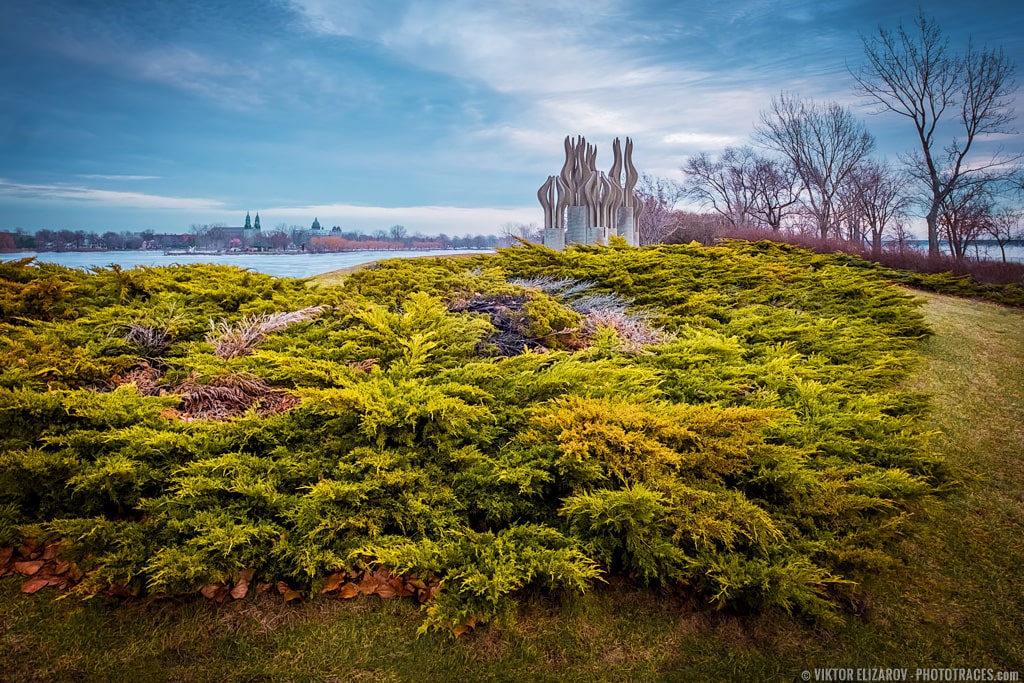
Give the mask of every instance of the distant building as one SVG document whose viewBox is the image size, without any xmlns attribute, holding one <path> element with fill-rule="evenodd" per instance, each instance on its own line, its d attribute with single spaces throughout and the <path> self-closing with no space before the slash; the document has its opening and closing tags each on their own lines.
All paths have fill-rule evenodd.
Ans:
<svg viewBox="0 0 1024 683">
<path fill-rule="evenodd" d="M 260 218 L 257 211 L 254 221 L 247 211 L 244 226 L 221 226 L 210 228 L 208 232 L 203 235 L 202 248 L 221 249 L 240 249 L 249 250 L 254 249 L 259 250 L 267 248 L 268 244 L 261 231 Z"/>
</svg>

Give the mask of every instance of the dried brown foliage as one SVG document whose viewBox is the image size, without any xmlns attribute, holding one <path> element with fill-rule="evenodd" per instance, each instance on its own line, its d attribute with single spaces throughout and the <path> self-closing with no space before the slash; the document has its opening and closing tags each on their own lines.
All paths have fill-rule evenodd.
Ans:
<svg viewBox="0 0 1024 683">
<path fill-rule="evenodd" d="M 236 374 L 214 378 L 205 384 L 198 383 L 196 376 L 190 377 L 172 391 L 182 397 L 181 409 L 177 414 L 182 420 L 203 419 L 224 420 L 239 416 L 254 407 L 261 417 L 285 411 L 295 406 L 298 402 L 298 398 L 284 391 L 272 387 L 256 376 L 245 374 Z"/>
<path fill-rule="evenodd" d="M 12 547 L 0 548 L 0 577 L 10 574 L 17 574 L 26 578 L 21 587 L 23 593 L 32 594 L 47 586 L 51 586 L 64 590 L 76 584 L 83 578 L 84 574 L 75 563 L 61 559 L 60 554 L 63 547 L 59 542 L 43 542 L 31 538 L 25 540 L 21 546 L 16 548 Z"/>
<path fill-rule="evenodd" d="M 662 343 L 672 338 L 670 334 L 656 327 L 646 318 L 639 315 L 627 313 L 621 309 L 610 308 L 590 310 L 583 319 L 583 331 L 585 338 L 592 339 L 600 329 L 609 328 L 614 330 L 622 343 L 622 350 L 628 353 L 639 353 L 645 346 Z"/>
<path fill-rule="evenodd" d="M 297 311 L 255 315 L 243 317 L 235 326 L 222 319 L 218 324 L 211 320 L 211 331 L 205 339 L 214 346 L 215 355 L 221 358 L 228 359 L 249 354 L 267 335 L 296 323 L 315 319 L 326 310 L 326 306 L 311 306 Z"/>
<path fill-rule="evenodd" d="M 371 369 L 379 363 L 379 358 L 369 358 L 361 361 L 352 362 L 349 365 L 353 370 L 364 373 L 370 373 Z"/>
<path fill-rule="evenodd" d="M 163 375 L 160 370 L 151 366 L 144 361 L 139 365 L 134 367 L 123 375 L 114 375 L 110 380 L 113 385 L 118 386 L 126 384 L 134 384 L 139 394 L 149 396 L 154 396 L 160 393 L 159 381 Z"/>
<path fill-rule="evenodd" d="M 168 330 L 161 328 L 139 323 L 129 323 L 120 337 L 125 341 L 140 347 L 154 355 L 160 355 L 169 348 L 171 341 L 171 336 Z"/>
<path fill-rule="evenodd" d="M 435 597 L 440 588 L 438 579 L 424 579 L 414 575 L 393 575 L 383 568 L 379 568 L 373 571 L 337 571 L 328 576 L 327 581 L 321 593 L 345 599 L 355 598 L 359 595 L 377 595 L 382 598 L 403 597 L 415 597 L 422 605 Z"/>
</svg>

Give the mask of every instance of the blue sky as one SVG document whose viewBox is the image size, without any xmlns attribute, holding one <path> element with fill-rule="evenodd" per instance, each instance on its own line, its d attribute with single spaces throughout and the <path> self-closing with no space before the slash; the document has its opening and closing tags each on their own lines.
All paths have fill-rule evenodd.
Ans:
<svg viewBox="0 0 1024 683">
<path fill-rule="evenodd" d="M 893 159 L 915 142 L 907 120 L 873 114 L 855 98 L 847 68 L 863 61 L 860 35 L 914 19 L 919 3 L 896 0 L 719 0 L 713 3 L 629 0 L 541 1 L 387 0 L 180 0 L 7 0 L 0 21 L 0 228 L 186 231 L 192 223 L 240 224 L 247 210 L 260 213 L 264 227 L 312 222 L 369 230 L 402 223 L 412 232 L 459 234 L 496 231 L 507 221 L 540 222 L 535 189 L 561 166 L 563 136 L 581 134 L 599 145 L 598 165 L 608 167 L 613 137 L 632 136 L 638 170 L 677 179 L 686 156 L 746 143 L 759 112 L 782 90 L 853 105 L 878 139 L 877 156 Z M 1024 70 L 1024 14 L 1003 0 L 927 3 L 956 48 L 973 41 L 1002 47 Z M 1024 151 L 1024 137 L 1016 135 L 989 142 Z"/>
</svg>

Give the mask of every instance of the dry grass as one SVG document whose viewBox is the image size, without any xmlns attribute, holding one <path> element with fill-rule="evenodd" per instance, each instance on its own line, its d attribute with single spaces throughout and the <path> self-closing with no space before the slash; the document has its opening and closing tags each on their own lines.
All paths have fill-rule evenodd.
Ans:
<svg viewBox="0 0 1024 683">
<path fill-rule="evenodd" d="M 221 358 L 228 359 L 249 354 L 267 335 L 296 323 L 312 320 L 320 316 L 325 310 L 325 306 L 312 306 L 296 311 L 254 315 L 244 317 L 234 325 L 223 319 L 218 323 L 210 321 L 211 331 L 205 340 L 213 345 L 215 355 Z"/>
<path fill-rule="evenodd" d="M 173 392 L 182 397 L 180 416 L 184 419 L 203 419 L 224 420 L 240 416 L 250 409 L 255 408 L 260 417 L 285 411 L 297 405 L 299 399 L 291 394 L 269 386 L 261 379 L 255 376 L 242 373 L 214 378 L 205 384 L 199 384 L 194 376 L 181 383 Z"/>
</svg>

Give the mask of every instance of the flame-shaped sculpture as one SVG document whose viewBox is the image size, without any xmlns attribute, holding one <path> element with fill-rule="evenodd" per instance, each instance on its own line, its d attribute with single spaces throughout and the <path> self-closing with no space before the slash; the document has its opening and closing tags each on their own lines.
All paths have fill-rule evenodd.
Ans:
<svg viewBox="0 0 1024 683">
<path fill-rule="evenodd" d="M 575 138 L 566 135 L 564 140 L 565 160 L 558 176 L 549 176 L 538 190 L 538 198 L 544 211 L 544 244 L 558 250 L 565 245 L 575 243 L 593 244 L 606 242 L 607 236 L 616 235 L 624 238 L 631 245 L 636 245 L 639 217 L 645 208 L 634 190 L 639 176 L 632 161 L 632 140 L 626 137 L 624 154 L 619 137 L 613 141 L 613 163 L 607 175 L 597 170 L 597 148 L 580 135 Z M 626 175 L 624 185 L 622 178 L 623 169 Z"/>
</svg>

